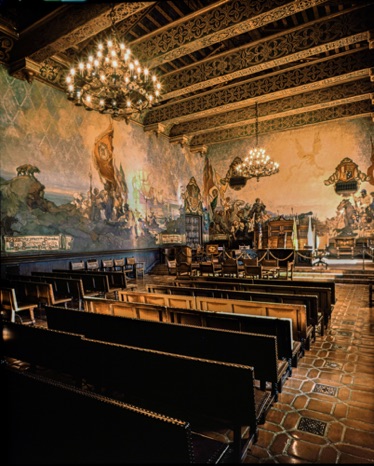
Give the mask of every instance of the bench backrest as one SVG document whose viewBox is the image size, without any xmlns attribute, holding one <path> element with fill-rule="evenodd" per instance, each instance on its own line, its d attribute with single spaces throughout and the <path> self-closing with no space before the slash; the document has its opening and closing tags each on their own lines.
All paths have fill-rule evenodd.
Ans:
<svg viewBox="0 0 374 466">
<path fill-rule="evenodd" d="M 40 304 L 41 306 L 48 305 L 52 305 L 54 302 L 54 292 L 51 283 L 36 281 L 17 279 L 5 279 L 4 282 L 8 287 L 14 288 L 17 299 L 18 302 L 27 301 L 34 299 L 36 303 Z"/>
<path fill-rule="evenodd" d="M 293 338 L 292 327 L 292 322 L 290 318 L 278 318 L 267 316 L 261 316 L 204 311 L 195 309 L 154 305 L 143 303 L 137 303 L 119 302 L 115 300 L 108 300 L 103 298 L 87 297 L 85 300 L 87 311 L 104 314 L 125 317 L 186 325 L 191 325 L 212 328 L 231 330 L 242 332 L 256 333 L 277 336 L 277 341 L 278 357 L 281 359 L 288 359 L 292 357 Z"/>
<path fill-rule="evenodd" d="M 118 297 L 120 301 L 131 302 L 140 302 L 159 305 L 174 307 L 189 308 L 191 309 L 196 308 L 195 297 L 193 296 L 180 296 L 171 294 L 159 293 L 152 293 L 137 291 L 130 292 L 128 291 L 118 291 Z"/>
<path fill-rule="evenodd" d="M 82 272 L 86 275 L 92 275 L 96 288 L 100 291 L 106 291 L 106 288 L 109 287 L 109 291 L 125 288 L 127 287 L 127 282 L 126 275 L 122 271 L 114 270 L 110 270 L 96 269 L 92 268 L 84 271 L 69 271 L 76 273 Z M 108 279 L 101 282 L 99 276 L 107 276 Z M 54 269 L 53 272 L 67 272 L 64 270 L 58 269 Z M 106 280 L 108 283 L 106 286 Z"/>
<path fill-rule="evenodd" d="M 7 404 L 3 420 L 7 428 L 8 439 L 22 438 L 22 448 L 17 441 L 9 441 L 4 449 L 11 464 L 27 464 L 32 457 L 34 464 L 55 464 L 57 454 L 60 464 L 136 464 L 140 462 L 165 464 L 170 463 L 176 464 L 193 463 L 200 458 L 194 456 L 194 437 L 189 423 L 89 392 L 27 372 L 14 371 L 5 367 L 2 373 L 6 392 L 3 396 Z M 43 448 L 40 447 L 40 439 L 43 439 Z"/>
<path fill-rule="evenodd" d="M 331 291 L 331 303 L 336 305 L 336 298 L 335 281 L 331 279 L 320 279 L 316 280 L 312 279 L 309 280 L 305 279 L 297 279 L 287 280 L 278 278 L 270 283 L 277 286 L 285 285 L 288 286 L 292 285 L 294 287 L 311 287 L 326 288 Z M 199 276 L 194 278 L 195 280 L 202 281 L 204 280 L 209 281 L 215 281 L 229 283 L 239 283 L 243 285 L 247 283 L 252 284 L 269 284 L 269 279 L 255 279 L 247 277 L 246 278 L 226 277 L 205 277 Z"/>
<path fill-rule="evenodd" d="M 199 310 L 201 307 L 199 298 L 203 297 L 212 298 L 218 298 L 231 301 L 235 300 L 269 303 L 301 305 L 305 307 L 307 324 L 314 327 L 318 324 L 318 297 L 313 295 L 307 295 L 284 293 L 273 293 L 262 291 L 250 291 L 230 290 L 218 288 L 205 288 L 177 286 L 147 285 L 148 292 L 160 292 L 160 290 L 173 294 L 191 295 L 196 297 L 196 306 Z M 215 303 L 221 307 L 225 306 L 230 309 L 230 302 L 221 301 Z"/>
<path fill-rule="evenodd" d="M 54 289 L 61 292 L 66 287 L 69 294 L 72 298 L 78 300 L 82 300 L 84 295 L 84 290 L 82 281 L 79 277 L 73 278 L 69 276 L 63 275 L 57 275 L 52 272 L 42 272 L 32 271 L 31 274 L 31 278 L 35 278 L 39 281 L 48 281 L 54 285 Z"/>
<path fill-rule="evenodd" d="M 59 371 L 66 372 L 75 376 L 80 377 L 80 365 L 78 356 L 81 345 L 81 335 L 65 332 L 53 331 L 43 327 L 39 327 L 29 326 L 17 323 L 2 321 L 2 348 L 3 352 L 2 356 L 19 359 L 33 365 L 38 365 Z"/>
<path fill-rule="evenodd" d="M 196 357 L 203 357 L 210 360 L 223 361 L 252 366 L 255 370 L 256 378 L 275 383 L 278 381 L 278 357 L 276 336 L 237 332 L 227 330 L 181 325 L 170 323 L 125 318 L 68 309 L 50 307 L 46 309 L 48 327 L 55 329 L 69 329 L 75 333 L 81 333 L 88 338 L 118 343 L 124 345 L 134 346 Z"/>
<path fill-rule="evenodd" d="M 92 312 L 106 314 L 117 316 L 135 318 L 140 318 L 148 320 L 161 321 L 166 321 L 170 322 L 165 312 L 166 306 L 135 302 L 127 302 L 97 297 L 90 297 L 86 296 L 84 299 L 84 310 Z"/>
<path fill-rule="evenodd" d="M 89 271 L 73 270 L 69 271 L 61 269 L 53 269 L 52 273 L 59 275 L 63 274 L 72 278 L 77 277 L 81 278 L 83 285 L 85 293 L 107 293 L 111 291 L 111 285 L 110 287 L 109 277 L 105 273 L 99 272 Z"/>
<path fill-rule="evenodd" d="M 323 313 L 327 318 L 331 311 L 330 298 L 330 291 L 326 288 L 308 287 L 306 288 L 288 286 L 277 286 L 271 284 L 277 280 L 272 280 L 270 284 L 268 279 L 266 284 L 257 285 L 238 283 L 231 283 L 212 281 L 200 280 L 195 280 L 188 282 L 176 282 L 176 286 L 185 289 L 186 286 L 198 289 L 197 294 L 201 295 L 207 292 L 199 291 L 204 289 L 215 290 L 213 296 L 231 299 L 250 299 L 254 301 L 266 301 L 299 304 L 303 304 L 307 307 L 308 323 L 314 326 L 318 326 L 318 312 Z"/>
</svg>

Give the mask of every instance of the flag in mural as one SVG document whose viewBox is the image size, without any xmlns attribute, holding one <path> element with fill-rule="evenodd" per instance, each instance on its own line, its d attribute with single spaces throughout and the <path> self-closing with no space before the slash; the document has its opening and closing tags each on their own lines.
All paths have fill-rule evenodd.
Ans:
<svg viewBox="0 0 374 466">
<path fill-rule="evenodd" d="M 105 186 L 107 191 L 116 190 L 117 186 L 115 175 L 115 171 L 113 163 L 113 127 L 111 123 L 107 129 L 100 135 L 96 138 L 94 146 L 94 162 L 99 174 L 101 179 Z"/>
<path fill-rule="evenodd" d="M 294 216 L 293 223 L 292 240 L 293 248 L 296 250 L 298 250 L 298 243 L 297 226 L 296 219 Z"/>
<path fill-rule="evenodd" d="M 205 157 L 205 163 L 203 171 L 203 194 L 206 205 L 208 205 L 209 193 L 210 189 L 214 186 L 213 171 L 213 169 L 208 157 Z"/>
<path fill-rule="evenodd" d="M 120 190 L 121 195 L 125 203 L 129 202 L 128 201 L 128 188 L 126 180 L 124 171 L 121 163 L 120 166 L 119 170 L 115 168 L 116 174 L 116 179 L 117 179 Z"/>
<path fill-rule="evenodd" d="M 211 214 L 213 214 L 217 206 L 219 194 L 219 190 L 216 185 L 214 179 L 214 172 L 211 164 L 207 156 L 205 159 L 205 164 L 203 174 L 203 194 L 204 202 L 206 206 L 210 207 Z"/>
</svg>

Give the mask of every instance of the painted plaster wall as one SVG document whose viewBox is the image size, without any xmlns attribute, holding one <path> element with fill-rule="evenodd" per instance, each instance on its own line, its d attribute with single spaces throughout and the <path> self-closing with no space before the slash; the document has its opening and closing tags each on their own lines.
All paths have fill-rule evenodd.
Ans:
<svg viewBox="0 0 374 466">
<path fill-rule="evenodd" d="M 43 201 L 51 202 L 58 208 L 51 211 L 51 204 L 31 222 L 29 218 L 15 209 L 11 213 L 2 206 L 2 235 L 57 235 L 61 233 L 72 238 L 72 250 L 96 250 L 151 247 L 159 244 L 159 233 L 184 233 L 177 221 L 183 213 L 183 194 L 192 176 L 202 191 L 205 206 L 209 212 L 209 197 L 205 195 L 204 174 L 205 157 L 190 153 L 188 149 L 172 144 L 163 136 L 144 132 L 141 126 L 131 123 L 112 121 L 106 116 L 87 111 L 68 102 L 64 94 L 36 81 L 30 84 L 10 77 L 4 68 L 0 68 L 0 134 L 1 146 L 0 175 L 9 192 L 17 175 L 17 167 L 23 164 L 30 164 L 39 168 L 34 178 L 45 188 L 41 195 Z M 374 138 L 374 126 L 369 117 L 353 121 L 345 120 L 262 136 L 259 141 L 273 158 L 280 163 L 280 172 L 272 177 L 248 181 L 244 189 L 237 191 L 218 183 L 226 174 L 233 157 L 245 157 L 254 141 L 246 140 L 209 147 L 207 156 L 222 194 L 216 207 L 223 210 L 225 202 L 232 206 L 236 201 L 252 205 L 258 196 L 264 202 L 270 216 L 298 214 L 312 211 L 314 217 L 324 221 L 337 215 L 336 207 L 342 199 L 335 192 L 333 186 L 325 186 L 324 182 L 333 172 L 343 158 L 350 157 L 365 174 L 373 163 L 373 156 L 371 138 Z M 104 182 L 94 161 L 95 140 L 111 125 L 113 130 L 113 163 L 116 170 L 122 170 L 126 186 L 126 203 L 136 225 L 129 228 L 129 219 L 106 218 L 106 229 L 90 224 L 90 216 L 85 205 L 92 189 L 103 191 Z M 370 193 L 374 190 L 374 180 L 360 184 Z M 72 227 L 71 223 L 76 222 L 78 212 L 85 224 Z M 29 208 L 28 216 L 36 213 Z M 70 206 L 76 207 L 77 211 L 72 211 Z"/>
</svg>

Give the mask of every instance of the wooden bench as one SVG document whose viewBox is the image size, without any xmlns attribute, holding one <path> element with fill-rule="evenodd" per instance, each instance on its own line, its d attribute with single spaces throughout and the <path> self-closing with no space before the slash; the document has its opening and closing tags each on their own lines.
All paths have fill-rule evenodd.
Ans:
<svg viewBox="0 0 374 466">
<path fill-rule="evenodd" d="M 277 336 L 277 350 L 279 359 L 290 361 L 292 367 L 297 367 L 298 359 L 302 356 L 301 351 L 301 343 L 293 340 L 292 329 L 292 321 L 288 318 L 275 318 L 267 316 L 260 316 L 244 315 L 225 313 L 219 313 L 194 309 L 186 309 L 152 304 L 120 302 L 103 298 L 86 298 L 86 310 L 90 313 L 98 313 L 108 315 L 163 322 L 192 325 L 203 327 L 232 330 L 242 332 L 254 333 Z M 291 366 L 288 371 L 292 372 Z M 57 306 L 52 308 L 59 309 Z"/>
<path fill-rule="evenodd" d="M 277 278 L 277 280 L 273 280 L 270 284 L 277 285 L 284 285 L 303 288 L 306 287 L 316 287 L 321 288 L 321 287 L 329 289 L 331 292 L 331 300 L 332 308 L 336 304 L 336 300 L 335 281 L 331 279 L 292 279 L 292 281 Z M 230 283 L 239 283 L 244 284 L 248 283 L 253 284 L 269 284 L 269 279 L 255 279 L 247 277 L 238 279 L 234 277 L 205 277 L 200 276 L 193 278 L 200 281 L 203 280 L 216 281 Z"/>
<path fill-rule="evenodd" d="M 5 285 L 1 285 L 0 290 L 0 307 L 2 316 L 12 322 L 15 322 L 17 318 L 19 321 L 24 322 L 20 314 L 27 312 L 29 313 L 30 321 L 31 325 L 35 323 L 34 310 L 38 307 L 38 303 L 34 300 L 33 302 L 26 302 L 18 301 L 15 290 L 15 288 L 7 287 Z"/>
<path fill-rule="evenodd" d="M 71 301 L 71 298 L 58 298 L 55 296 L 53 287 L 50 283 L 33 280 L 29 278 L 24 280 L 20 277 L 11 279 L 9 278 L 3 279 L 3 284 L 11 288 L 14 288 L 17 299 L 18 302 L 26 304 L 33 304 L 37 303 L 37 307 L 42 308 L 46 305 L 52 305 L 65 304 Z"/>
<path fill-rule="evenodd" d="M 31 369 L 36 372 L 42 368 L 51 370 L 66 374 L 68 382 L 76 386 L 81 386 L 82 379 L 81 370 L 81 363 L 78 355 L 81 349 L 81 336 L 78 334 L 56 331 L 51 331 L 44 327 L 38 326 L 27 326 L 22 324 L 2 321 L 2 362 L 9 362 L 9 358 L 21 361 L 30 365 Z"/>
<path fill-rule="evenodd" d="M 47 283 L 51 284 L 52 288 L 49 287 L 41 290 L 42 296 L 40 297 L 44 297 L 44 301 L 46 304 L 57 305 L 64 304 L 65 306 L 69 303 L 70 306 L 73 299 L 70 293 L 69 287 L 66 281 L 62 279 L 59 282 L 58 278 L 52 277 L 48 277 L 32 275 L 15 275 L 7 274 L 6 278 L 10 280 L 25 281 L 34 282 Z"/>
<path fill-rule="evenodd" d="M 248 308 L 247 303 L 256 303 L 251 307 L 255 309 L 259 309 L 258 303 L 261 302 L 268 309 L 270 304 L 275 304 L 294 305 L 298 310 L 296 314 L 292 316 L 294 337 L 298 341 L 302 342 L 303 349 L 310 349 L 311 342 L 315 337 L 315 324 L 317 316 L 317 297 L 286 294 L 274 293 L 245 292 L 241 291 L 204 288 L 194 288 L 163 285 L 147 285 L 148 292 L 169 293 L 196 297 L 196 308 L 201 310 L 201 304 L 205 301 L 197 298 L 207 298 L 210 303 L 209 310 L 232 312 L 231 301 L 241 301 L 240 306 L 243 310 Z M 315 312 L 314 319 L 309 313 Z M 266 311 L 260 311 L 265 313 L 259 315 L 268 315 Z M 308 309 L 305 303 L 310 303 Z M 305 323 L 302 316 L 305 313 Z M 277 310 L 278 306 L 271 306 Z M 282 307 L 278 312 L 283 312 Z M 214 301 L 214 299 L 220 299 L 220 301 Z M 120 300 L 122 295 L 119 295 Z M 258 313 L 258 311 L 253 312 Z"/>
<path fill-rule="evenodd" d="M 67 309 L 65 314 L 61 308 L 49 307 L 47 313 L 48 327 L 61 330 L 71 329 L 74 334 L 78 332 L 89 338 L 113 342 L 121 344 L 141 347 L 213 360 L 237 363 L 254 367 L 256 377 L 261 383 L 261 387 L 265 390 L 267 381 L 272 384 L 272 394 L 277 401 L 278 391 L 282 391 L 282 382 L 289 374 L 289 361 L 278 360 L 277 347 L 277 337 L 273 335 L 256 334 L 223 329 L 207 328 L 169 323 L 127 318 Z"/>
<path fill-rule="evenodd" d="M 264 292 L 272 294 L 290 294 L 306 296 L 308 295 L 317 296 L 317 302 L 314 300 L 301 300 L 307 307 L 311 322 L 315 329 L 319 327 L 321 336 L 324 336 L 324 330 L 328 323 L 331 312 L 331 293 L 328 288 L 318 287 L 311 287 L 305 288 L 295 287 L 289 282 L 280 285 L 274 281 L 267 280 L 261 283 L 226 282 L 224 279 L 221 281 L 211 281 L 204 279 L 201 280 L 198 279 L 189 281 L 181 281 L 175 280 L 175 285 L 184 287 L 209 288 L 224 290 L 229 290 L 249 292 Z"/>
<path fill-rule="evenodd" d="M 307 312 L 307 322 L 310 329 L 311 340 L 315 340 L 317 326 L 321 325 L 322 317 L 318 312 L 318 296 L 310 294 L 304 294 L 293 292 L 288 293 L 279 291 L 273 292 L 265 290 L 248 291 L 224 288 L 216 284 L 210 287 L 208 282 L 202 287 L 192 285 L 190 286 L 156 285 L 147 285 L 147 290 L 151 292 L 162 292 L 181 295 L 201 296 L 250 301 L 263 302 L 294 304 L 300 304 L 305 305 Z M 323 324 L 322 326 L 322 334 L 323 332 Z"/>
<path fill-rule="evenodd" d="M 97 272 L 90 271 L 74 270 L 52 269 L 52 273 L 56 276 L 64 276 L 72 278 L 80 278 L 82 281 L 85 295 L 107 296 L 112 293 L 109 278 L 106 274 Z"/>
<path fill-rule="evenodd" d="M 224 459 L 228 446 L 220 442 L 193 433 L 188 422 L 151 411 L 79 389 L 57 381 L 53 381 L 43 376 L 17 371 L 9 367 L 2 367 L 2 378 L 6 392 L 2 394 L 6 404 L 2 411 L 4 416 L 3 420 L 7 428 L 8 441 L 3 451 L 11 464 L 28 464 L 31 457 L 35 464 L 55 464 L 57 454 L 60 464 L 129 464 L 150 463 L 168 464 L 217 463 Z M 22 447 L 15 439 L 22 439 Z M 43 438 L 43 446 L 39 444 Z"/>
<path fill-rule="evenodd" d="M 126 288 L 132 289 L 137 286 L 135 284 L 131 285 L 128 284 L 126 276 L 123 272 L 117 271 L 104 271 L 99 269 L 85 270 L 73 270 L 69 271 L 62 269 L 52 269 L 52 272 L 64 273 L 65 272 L 70 273 L 72 277 L 77 276 L 77 275 L 83 277 L 84 275 L 88 275 L 92 277 L 93 292 L 95 292 L 104 294 L 105 296 L 112 293 L 117 296 L 118 291 Z M 102 277 L 108 277 L 105 279 Z"/>
<path fill-rule="evenodd" d="M 297 367 L 298 360 L 302 357 L 304 352 L 301 342 L 293 339 L 292 326 L 292 320 L 289 318 L 276 318 L 268 316 L 245 315 L 221 312 L 207 311 L 185 308 L 143 303 L 111 300 L 94 297 L 85 297 L 85 309 L 90 312 L 99 313 L 132 318 L 149 320 L 214 328 L 218 328 L 277 336 L 278 358 L 291 361 L 290 374 L 292 371 L 291 367 Z"/>
<path fill-rule="evenodd" d="M 67 276 L 57 276 L 52 272 L 41 272 L 33 271 L 30 276 L 41 281 L 46 281 L 51 283 L 57 295 L 62 297 L 66 296 L 71 298 L 71 302 L 69 302 L 69 307 L 76 307 L 79 309 L 83 309 L 83 302 L 84 290 L 82 281 L 79 277 L 75 278 L 71 278 Z"/>
<path fill-rule="evenodd" d="M 104 393 L 113 398 L 173 417 L 189 420 L 193 431 L 212 436 L 228 430 L 232 433 L 230 440 L 234 455 L 234 462 L 240 462 L 250 444 L 257 440 L 258 430 L 257 425 L 266 413 L 271 397 L 269 392 L 255 389 L 253 367 L 197 358 L 87 339 L 81 336 L 35 326 L 31 327 L 9 322 L 2 322 L 2 338 L 3 358 L 16 358 L 49 368 L 59 367 L 73 375 L 76 369 L 87 387 L 91 387 L 98 393 Z M 60 358 L 64 353 L 65 359 Z"/>
</svg>

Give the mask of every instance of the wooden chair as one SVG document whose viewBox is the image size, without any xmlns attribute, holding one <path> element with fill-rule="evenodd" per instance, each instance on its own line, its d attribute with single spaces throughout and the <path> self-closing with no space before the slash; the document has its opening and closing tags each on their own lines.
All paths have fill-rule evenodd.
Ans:
<svg viewBox="0 0 374 466">
<path fill-rule="evenodd" d="M 260 265 L 250 265 L 244 264 L 244 274 L 246 278 L 253 278 L 251 279 L 260 278 L 258 279 L 262 278 L 262 266 Z"/>
<path fill-rule="evenodd" d="M 233 258 L 227 258 L 222 264 L 222 273 L 221 271 L 222 276 L 233 276 L 238 278 L 243 275 L 244 270 L 240 271 L 239 265 L 237 260 Z"/>
<path fill-rule="evenodd" d="M 206 275 L 211 276 L 209 275 L 215 276 L 219 276 L 219 270 L 217 270 L 216 265 L 213 261 L 204 261 L 199 263 L 199 274 L 202 276 Z"/>
<path fill-rule="evenodd" d="M 86 266 L 87 270 L 95 271 L 100 269 L 99 262 L 97 259 L 88 259 L 86 262 Z"/>
<path fill-rule="evenodd" d="M 132 274 L 134 278 L 139 278 L 137 277 L 142 276 L 144 279 L 145 269 L 145 262 L 137 262 L 135 258 L 136 257 L 127 257 L 126 260 L 126 266 L 128 270 L 132 271 Z"/>
<path fill-rule="evenodd" d="M 115 270 L 114 263 L 113 259 L 109 259 L 107 260 L 102 260 L 102 265 L 101 269 L 104 271 L 113 271 Z"/>
<path fill-rule="evenodd" d="M 192 263 L 182 262 L 176 264 L 176 273 L 177 277 L 183 276 L 185 277 L 186 276 L 190 277 L 192 274 Z"/>
<path fill-rule="evenodd" d="M 125 259 L 123 258 L 119 258 L 121 259 L 114 259 L 113 264 L 114 262 L 114 267 L 113 269 L 117 271 L 124 271 L 125 269 Z"/>
<path fill-rule="evenodd" d="M 175 259 L 171 260 L 170 259 L 166 259 L 167 266 L 169 275 L 174 275 L 176 274 L 177 266 L 177 261 Z"/>
<path fill-rule="evenodd" d="M 279 261 L 276 259 L 264 259 L 259 263 L 262 267 L 262 277 L 265 278 L 278 278 L 279 274 Z"/>
<path fill-rule="evenodd" d="M 71 261 L 70 264 L 70 269 L 73 270 L 85 270 L 85 264 L 83 260 L 81 261 Z"/>
</svg>

